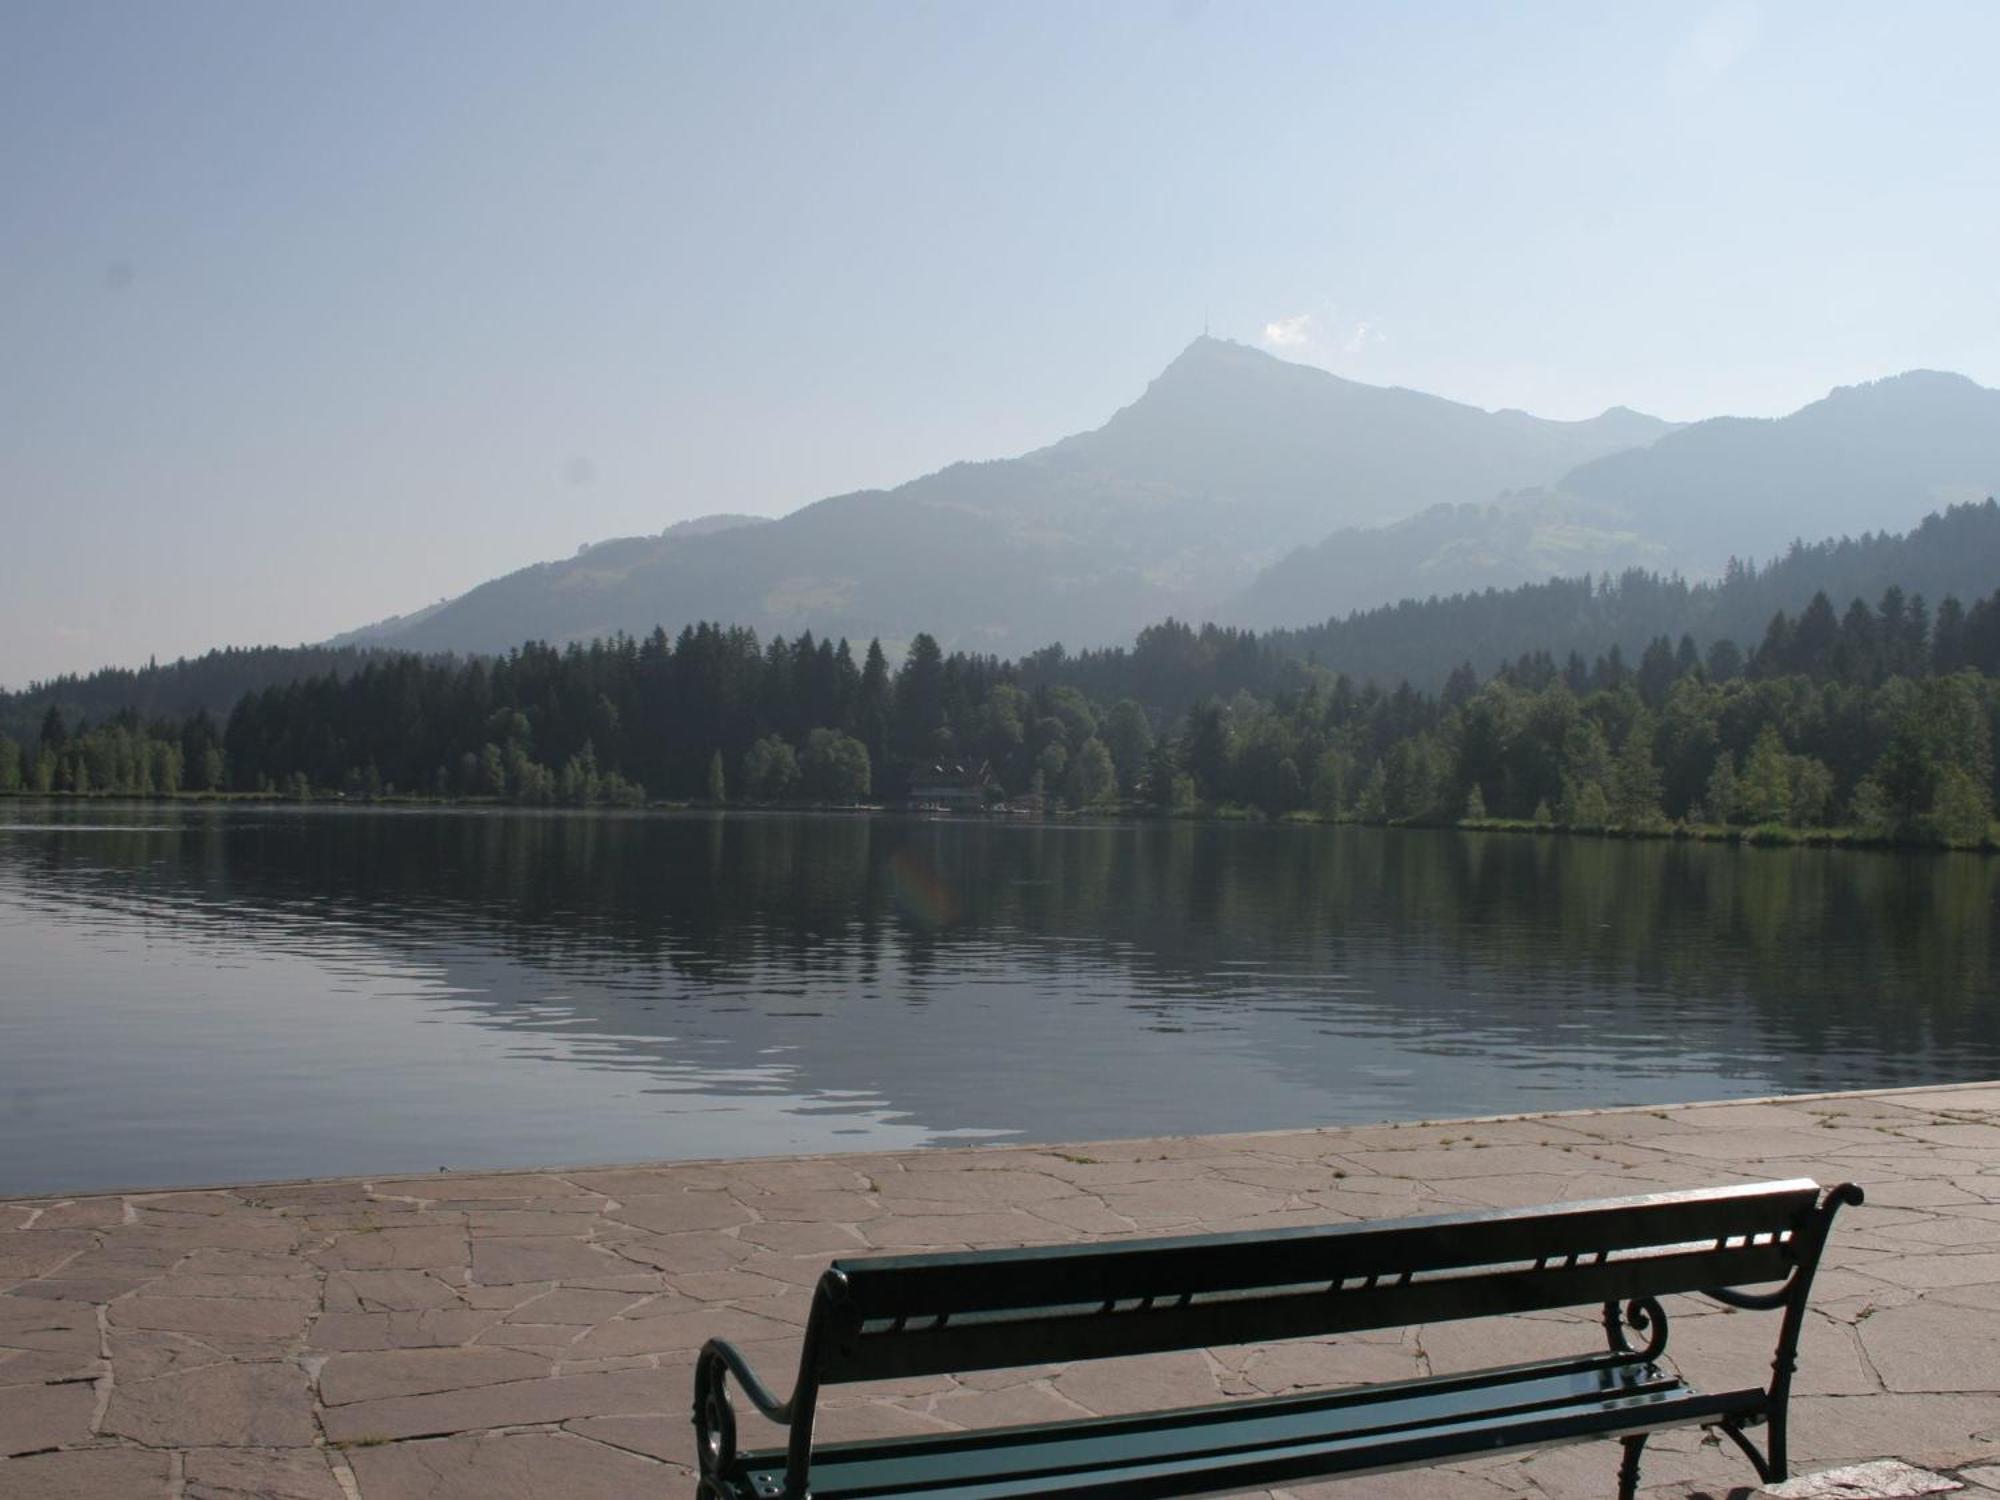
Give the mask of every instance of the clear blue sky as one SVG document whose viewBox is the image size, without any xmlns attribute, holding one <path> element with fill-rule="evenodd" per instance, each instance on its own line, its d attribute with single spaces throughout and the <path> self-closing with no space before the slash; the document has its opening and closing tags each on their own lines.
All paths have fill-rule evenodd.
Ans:
<svg viewBox="0 0 2000 1500">
<path fill-rule="evenodd" d="M 481 0 L 295 5 L 15 0 L 0 25 L 0 683 L 232 643 L 314 639 L 592 541 L 726 508 L 778 514 L 817 497 L 1030 447 L 1102 421 L 1202 327 L 1358 378 L 1569 417 L 1621 402 L 1672 417 L 1786 411 L 1838 384 L 1927 365 L 2000 385 L 2000 5 L 1972 4 L 858 4 L 515 4 Z"/>
</svg>

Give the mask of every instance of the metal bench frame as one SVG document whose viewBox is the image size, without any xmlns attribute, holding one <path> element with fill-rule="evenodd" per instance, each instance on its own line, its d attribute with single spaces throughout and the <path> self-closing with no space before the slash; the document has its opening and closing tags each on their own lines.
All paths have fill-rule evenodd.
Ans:
<svg viewBox="0 0 2000 1500">
<path fill-rule="evenodd" d="M 1632 1500 L 1646 1437 L 1671 1426 L 1709 1425 L 1735 1441 L 1767 1485 L 1787 1476 L 1787 1407 L 1810 1287 L 1837 1208 L 1863 1202 L 1860 1188 L 1801 1180 L 1336 1226 L 1005 1250 L 835 1260 L 817 1282 L 792 1397 L 779 1401 L 726 1339 L 705 1344 L 693 1380 L 702 1500 L 811 1500 L 817 1459 L 824 1500 L 855 1496 L 1193 1496 L 1424 1465 L 1459 1457 L 1605 1438 L 1623 1441 L 1618 1494 Z M 1580 1306 L 1601 1306 L 1605 1352 L 1380 1385 L 1128 1416 L 814 1447 L 818 1395 L 826 1385 L 1251 1343 Z M 1661 1365 L 1669 1322 L 1659 1297 L 1698 1292 L 1735 1309 L 1782 1311 L 1768 1387 L 1705 1395 Z M 739 1452 L 728 1385 L 732 1377 L 758 1412 L 789 1429 L 786 1448 Z"/>
</svg>

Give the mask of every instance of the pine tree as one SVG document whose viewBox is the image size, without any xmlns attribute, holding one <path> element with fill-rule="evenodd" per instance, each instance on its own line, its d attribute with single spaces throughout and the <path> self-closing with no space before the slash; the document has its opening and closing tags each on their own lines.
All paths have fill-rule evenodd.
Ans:
<svg viewBox="0 0 2000 1500">
<path fill-rule="evenodd" d="M 868 749 L 872 759 L 877 766 L 887 765 L 889 755 L 889 739 L 893 710 L 891 681 L 880 639 L 871 639 L 865 658 L 858 686 L 854 717 L 857 735 Z"/>
<path fill-rule="evenodd" d="M 1810 676 L 1816 681 L 1825 679 L 1831 669 L 1833 654 L 1840 635 L 1840 625 L 1827 594 L 1823 590 L 1815 593 L 1793 629 L 1786 669 Z"/>
<path fill-rule="evenodd" d="M 928 634 L 919 632 L 911 643 L 910 650 L 895 678 L 892 751 L 910 764 L 927 759 L 934 749 L 933 736 L 946 725 L 944 663 L 937 641 Z"/>
<path fill-rule="evenodd" d="M 1956 672 L 1964 663 L 1964 609 L 1955 597 L 1947 595 L 1938 605 L 1931 631 L 1931 671 L 1938 676 Z"/>
</svg>

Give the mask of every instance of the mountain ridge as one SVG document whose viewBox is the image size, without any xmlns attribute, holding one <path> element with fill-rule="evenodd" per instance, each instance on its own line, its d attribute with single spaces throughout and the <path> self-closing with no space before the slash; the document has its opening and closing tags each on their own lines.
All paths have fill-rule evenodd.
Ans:
<svg viewBox="0 0 2000 1500">
<path fill-rule="evenodd" d="M 1774 555 L 1800 536 L 1911 526 L 1942 505 L 1973 502 L 2000 490 L 2000 393 L 1952 372 L 1913 370 L 1843 387 L 1780 418 L 1716 417 L 1682 427 L 1645 448 L 1599 457 L 1566 474 L 1558 487 L 1563 493 L 1646 522 L 1659 539 L 1710 571 L 1733 555 Z"/>
<path fill-rule="evenodd" d="M 1344 529 L 1275 561 L 1223 608 L 1232 622 L 1270 627 L 1310 625 L 1332 613 L 1395 603 L 1405 594 L 1452 593 L 1583 572 L 1616 573 L 1634 565 L 1714 577 L 1732 559 L 1775 558 L 1800 539 L 1913 528 L 1933 511 L 2000 493 L 2000 393 L 1951 372 L 1915 370 L 1843 387 L 1782 417 L 1718 417 L 1683 425 L 1647 443 L 1585 461 L 1547 488 L 1505 496 L 1495 506 L 1441 515 L 1435 508 L 1388 527 Z"/>
<path fill-rule="evenodd" d="M 1558 422 L 1510 408 L 1493 412 L 1402 387 L 1369 385 L 1206 334 L 1184 347 L 1137 396 L 1098 426 L 1013 457 L 952 464 L 899 485 L 823 497 L 776 519 L 704 516 L 649 537 L 617 538 L 504 575 L 418 612 L 336 637 L 334 642 L 428 651 L 500 652 L 529 637 L 560 643 L 719 619 L 773 633 L 883 639 L 893 652 L 921 629 L 950 649 L 1016 655 L 1057 640 L 1075 648 L 1112 643 L 1168 615 L 1266 627 L 1299 626 L 1401 599 L 1638 567 L 1710 577 L 1731 557 L 1777 556 L 1793 539 L 1915 526 L 1929 511 L 2000 491 L 2000 394 L 1950 372 L 1916 370 L 1843 387 L 1780 418 L 1719 417 L 1678 425 L 1614 404 L 1596 417 Z"/>
<path fill-rule="evenodd" d="M 1206 335 L 1188 344 L 1139 395 L 1099 426 L 1016 457 L 951 465 L 894 487 L 825 497 L 772 521 L 705 534 L 623 539 L 493 579 L 437 607 L 336 639 L 420 650 L 494 651 L 531 637 L 559 642 L 722 618 L 760 629 L 903 641 L 920 628 L 967 649 L 1019 652 L 1058 638 L 1078 643 L 1114 641 L 1167 614 L 1204 611 L 1250 582 L 1258 569 L 1338 528 L 1394 520 L 1432 504 L 1484 502 L 1504 490 L 1542 484 L 1637 437 L 1666 435 L 1674 425 L 1619 408 L 1577 423 L 1489 411 L 1403 388 L 1367 385 Z"/>
</svg>

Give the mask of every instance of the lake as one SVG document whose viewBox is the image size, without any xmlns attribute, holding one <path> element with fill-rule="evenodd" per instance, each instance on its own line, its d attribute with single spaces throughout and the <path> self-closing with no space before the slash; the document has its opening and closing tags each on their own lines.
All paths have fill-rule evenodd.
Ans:
<svg viewBox="0 0 2000 1500">
<path fill-rule="evenodd" d="M 586 813 L 0 802 L 0 1194 L 303 1176 L 1260 1129 L 1938 1082 L 2000 1076 L 1995 960 L 1999 861 L 1964 855 L 1744 849 L 1678 843 L 1294 826 L 914 820 L 839 815 Z"/>
</svg>

